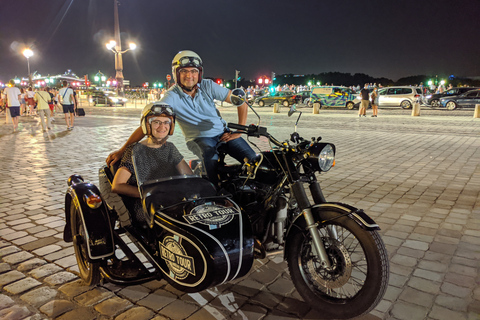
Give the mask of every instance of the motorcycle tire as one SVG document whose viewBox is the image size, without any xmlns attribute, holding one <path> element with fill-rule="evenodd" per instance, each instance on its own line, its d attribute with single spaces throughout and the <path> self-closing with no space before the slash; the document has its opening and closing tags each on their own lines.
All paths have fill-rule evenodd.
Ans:
<svg viewBox="0 0 480 320">
<path fill-rule="evenodd" d="M 86 242 L 86 231 L 84 228 L 83 220 L 81 215 L 77 207 L 75 206 L 74 201 L 71 201 L 70 213 L 71 215 L 71 226 L 73 238 L 73 245 L 78 267 L 80 276 L 87 286 L 92 286 L 97 285 L 100 281 L 100 273 L 99 266 L 100 266 L 99 262 L 90 262 L 88 258 L 88 254 Z"/>
<path fill-rule="evenodd" d="M 328 255 L 333 265 L 328 269 L 322 266 L 317 256 L 313 254 L 310 231 L 298 230 L 287 243 L 287 260 L 292 280 L 298 292 L 310 306 L 329 319 L 348 319 L 368 313 L 380 302 L 388 286 L 389 270 L 388 255 L 384 244 L 377 231 L 367 231 L 363 229 L 353 220 L 345 216 L 331 221 L 318 227 Z M 322 221 L 340 216 L 332 211 L 322 211 Z M 329 236 L 328 228 L 335 228 L 337 236 L 337 240 Z"/>
</svg>

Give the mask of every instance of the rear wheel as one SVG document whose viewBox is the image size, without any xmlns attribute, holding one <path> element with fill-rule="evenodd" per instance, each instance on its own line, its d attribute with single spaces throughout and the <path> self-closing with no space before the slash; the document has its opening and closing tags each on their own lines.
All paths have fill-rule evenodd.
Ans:
<svg viewBox="0 0 480 320">
<path fill-rule="evenodd" d="M 258 103 L 259 107 L 264 107 L 265 106 L 265 102 L 262 100 L 261 99 Z"/>
<path fill-rule="evenodd" d="M 405 100 L 401 102 L 400 106 L 404 109 L 410 109 L 412 107 L 412 103 L 410 101 L 406 100 Z"/>
<path fill-rule="evenodd" d="M 457 108 L 457 104 L 453 101 L 449 101 L 448 103 L 447 101 L 446 108 L 448 110 L 455 110 Z"/>
<path fill-rule="evenodd" d="M 284 107 L 289 107 L 289 103 L 286 99 L 285 101 L 282 102 L 284 103 L 282 103 Z"/>
<path fill-rule="evenodd" d="M 440 107 L 440 104 L 438 99 L 435 99 L 430 102 L 431 107 Z"/>
<path fill-rule="evenodd" d="M 333 212 L 322 212 L 321 220 L 337 219 L 332 220 L 326 225 L 318 226 L 320 235 L 331 263 L 331 267 L 324 267 L 315 252 L 310 232 L 302 230 L 291 236 L 287 245 L 287 260 L 292 280 L 299 293 L 310 306 L 323 314 L 325 318 L 340 319 L 347 319 L 359 316 L 372 310 L 381 300 L 387 288 L 389 275 L 388 255 L 385 247 L 377 231 L 365 231 L 354 221 L 347 217 L 338 218 L 340 214 Z"/>
<path fill-rule="evenodd" d="M 354 108 L 354 104 L 353 102 L 349 102 L 346 104 L 346 108 L 349 110 L 355 109 Z"/>
<path fill-rule="evenodd" d="M 84 281 L 87 285 L 91 286 L 99 284 L 100 279 L 99 262 L 90 262 L 88 259 L 88 251 L 86 241 L 87 241 L 86 232 L 83 221 L 82 217 L 77 207 L 75 205 L 73 200 L 70 208 L 71 220 L 71 224 L 73 239 L 73 244 L 80 276 Z"/>
</svg>

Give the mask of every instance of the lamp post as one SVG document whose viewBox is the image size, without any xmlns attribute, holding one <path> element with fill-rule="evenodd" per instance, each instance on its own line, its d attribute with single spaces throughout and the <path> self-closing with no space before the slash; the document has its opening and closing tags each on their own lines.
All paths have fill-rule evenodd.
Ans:
<svg viewBox="0 0 480 320">
<path fill-rule="evenodd" d="M 29 85 L 32 85 L 32 79 L 30 71 L 29 59 L 32 55 L 33 57 L 33 51 L 31 49 L 27 48 L 23 51 L 23 55 L 27 58 L 28 74 L 29 81 Z"/>
<path fill-rule="evenodd" d="M 128 49 L 122 51 L 120 36 L 119 20 L 118 15 L 118 0 L 114 0 L 114 28 L 115 40 L 110 40 L 110 42 L 106 44 L 107 49 L 115 53 L 115 64 L 117 87 L 117 94 L 122 95 L 124 91 L 123 82 L 124 79 L 123 74 L 123 65 L 122 54 L 130 50 L 134 50 L 136 47 L 136 43 L 130 43 Z"/>
</svg>

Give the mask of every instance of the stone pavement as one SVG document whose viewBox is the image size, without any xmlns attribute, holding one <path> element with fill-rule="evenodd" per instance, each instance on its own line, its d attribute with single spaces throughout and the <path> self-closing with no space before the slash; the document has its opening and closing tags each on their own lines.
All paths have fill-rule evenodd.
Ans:
<svg viewBox="0 0 480 320">
<path fill-rule="evenodd" d="M 389 287 L 384 298 L 374 311 L 361 319 L 462 319 L 479 320 L 480 314 L 480 119 L 472 119 L 473 110 L 452 111 L 422 109 L 421 117 L 410 117 L 410 111 L 401 109 L 381 110 L 378 118 L 358 118 L 355 111 L 327 109 L 314 116 L 310 109 L 305 108 L 297 130 L 306 138 L 322 135 L 324 141 L 333 142 L 337 147 L 336 167 L 319 177 L 327 200 L 344 202 L 362 208 L 379 223 L 390 256 L 391 270 Z M 62 241 L 64 221 L 64 199 L 67 177 L 75 173 L 94 183 L 98 181 L 97 172 L 110 152 L 120 146 L 139 123 L 140 108 L 86 108 L 87 117 L 76 118 L 75 129 L 69 132 L 59 114 L 50 133 L 42 133 L 38 118 L 20 117 L 21 129 L 19 133 L 11 133 L 11 125 L 0 124 L 0 315 L 1 319 L 316 319 L 321 317 L 305 304 L 292 285 L 286 264 L 280 257 L 256 261 L 249 275 L 234 282 L 194 294 L 186 294 L 176 290 L 162 281 L 154 281 L 135 286 L 123 287 L 106 283 L 93 288 L 84 286 L 78 277 L 76 262 L 71 245 Z M 286 139 L 293 128 L 295 118 L 288 118 L 284 109 L 278 114 L 273 114 L 270 108 L 255 108 L 262 115 L 262 122 L 276 138 Z M 171 139 L 188 160 L 194 156 L 187 151 L 179 129 Z M 234 107 L 222 107 L 221 112 L 228 122 L 236 120 Z M 265 149 L 265 139 L 252 139 L 256 144 Z M 249 122 L 258 122 L 250 112 Z"/>
</svg>

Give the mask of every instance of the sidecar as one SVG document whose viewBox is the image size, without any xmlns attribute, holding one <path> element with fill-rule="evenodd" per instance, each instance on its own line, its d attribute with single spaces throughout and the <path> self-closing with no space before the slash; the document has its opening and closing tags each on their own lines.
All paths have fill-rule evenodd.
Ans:
<svg viewBox="0 0 480 320">
<path fill-rule="evenodd" d="M 114 172 L 106 166 L 99 171 L 100 190 L 93 184 L 84 182 L 80 176 L 74 175 L 68 179 L 68 188 L 65 200 L 66 225 L 64 233 L 64 241 L 73 243 L 81 278 L 89 285 L 95 285 L 102 279 L 118 284 L 127 285 L 163 278 L 176 288 L 185 292 L 197 292 L 243 276 L 251 269 L 254 256 L 254 242 L 250 220 L 228 196 L 219 194 L 210 182 L 198 176 L 178 176 L 142 183 L 139 189 L 142 196 L 140 200 L 112 193 L 111 188 Z M 135 201 L 140 201 L 145 215 L 142 222 L 134 214 Z"/>
</svg>

